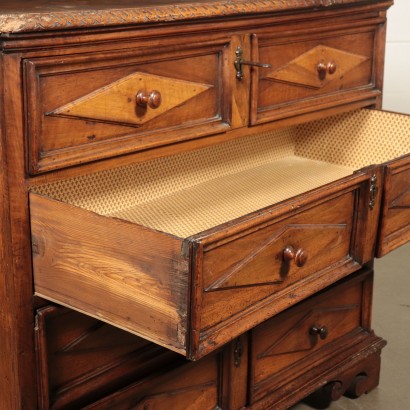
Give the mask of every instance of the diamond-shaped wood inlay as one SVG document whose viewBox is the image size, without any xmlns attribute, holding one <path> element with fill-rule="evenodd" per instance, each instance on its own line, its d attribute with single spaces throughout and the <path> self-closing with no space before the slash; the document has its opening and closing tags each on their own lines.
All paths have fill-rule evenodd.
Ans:
<svg viewBox="0 0 410 410">
<path fill-rule="evenodd" d="M 106 122 L 139 126 L 182 104 L 212 87 L 212 85 L 203 84 L 150 74 L 137 72 L 118 80 L 52 111 L 47 115 L 70 117 Z M 145 108 L 137 106 L 136 95 L 142 89 L 147 95 L 154 90 L 161 94 L 161 103 L 159 107 L 154 109 L 149 107 Z"/>
<path fill-rule="evenodd" d="M 339 79 L 347 73 L 369 59 L 369 57 L 351 53 L 321 45 L 319 45 L 294 59 L 288 63 L 282 66 L 266 75 L 266 79 L 274 80 L 312 88 L 320 88 L 324 86 L 335 79 Z M 332 62 L 336 67 L 336 71 L 332 74 L 327 73 L 322 79 L 317 68 L 319 63 L 327 64 Z"/>
</svg>

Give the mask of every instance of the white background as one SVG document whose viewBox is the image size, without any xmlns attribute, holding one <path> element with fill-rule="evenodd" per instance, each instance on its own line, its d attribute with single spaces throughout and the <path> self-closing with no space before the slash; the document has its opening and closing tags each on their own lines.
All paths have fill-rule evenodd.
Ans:
<svg viewBox="0 0 410 410">
<path fill-rule="evenodd" d="M 395 0 L 395 4 L 388 10 L 387 38 L 385 68 L 383 108 L 387 110 L 407 113 L 410 114 L 410 0 Z"/>
</svg>

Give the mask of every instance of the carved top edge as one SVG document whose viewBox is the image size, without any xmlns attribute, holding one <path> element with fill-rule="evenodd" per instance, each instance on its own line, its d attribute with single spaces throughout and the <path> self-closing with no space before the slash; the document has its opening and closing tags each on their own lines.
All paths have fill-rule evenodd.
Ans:
<svg viewBox="0 0 410 410">
<path fill-rule="evenodd" d="M 39 8 L 15 10 L 11 8 L 5 12 L 0 11 L 0 33 L 14 33 L 95 27 L 179 21 L 206 18 L 236 16 L 251 13 L 267 13 L 288 10 L 337 6 L 358 3 L 376 3 L 382 0 L 223 0 L 219 1 L 211 0 L 190 1 L 178 0 L 173 1 L 167 0 L 154 2 L 155 4 L 148 5 L 145 1 L 143 6 L 140 1 L 135 1 L 133 7 L 123 7 L 131 3 L 121 1 L 113 2 L 113 8 L 66 9 L 43 9 Z"/>
</svg>

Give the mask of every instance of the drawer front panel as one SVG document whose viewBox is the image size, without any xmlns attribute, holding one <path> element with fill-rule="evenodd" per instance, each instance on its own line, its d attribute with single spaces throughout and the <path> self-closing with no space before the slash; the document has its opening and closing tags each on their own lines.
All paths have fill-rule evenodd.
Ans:
<svg viewBox="0 0 410 410">
<path fill-rule="evenodd" d="M 332 265 L 349 257 L 354 214 L 354 195 L 350 192 L 342 196 L 326 202 L 279 223 L 266 226 L 223 245 L 205 252 L 203 266 L 204 283 L 203 312 L 201 324 L 204 328 L 211 327 L 218 323 L 222 318 L 238 313 L 249 305 L 269 295 L 274 294 Z M 255 299 L 249 301 L 250 296 Z"/>
<path fill-rule="evenodd" d="M 120 52 L 99 53 L 88 57 L 70 56 L 30 59 L 24 61 L 28 104 L 27 113 L 29 149 L 30 153 L 29 166 L 31 174 L 124 153 L 155 147 L 228 129 L 230 107 L 229 86 L 224 79 L 230 46 L 226 40 L 218 40 L 213 44 L 197 45 L 188 49 L 177 48 L 172 52 L 154 54 L 150 51 L 133 48 Z"/>
<path fill-rule="evenodd" d="M 384 189 L 384 195 L 383 212 L 381 222 L 378 256 L 382 256 L 402 245 L 410 241 L 410 155 L 386 167 L 386 175 Z"/>
<path fill-rule="evenodd" d="M 318 35 L 307 34 L 303 36 L 271 38 L 260 35 L 254 45 L 257 50 L 254 56 L 260 62 L 271 64 L 273 68 L 263 68 L 254 73 L 253 102 L 251 117 L 251 122 L 255 124 L 293 115 L 317 110 L 322 105 L 332 106 L 339 105 L 344 102 L 358 100 L 369 97 L 374 91 L 373 57 L 375 42 L 375 29 L 370 28 L 352 32 L 337 32 L 330 36 L 327 31 Z"/>
<path fill-rule="evenodd" d="M 273 224 L 251 233 L 219 247 L 211 250 L 205 254 L 204 265 L 204 284 L 206 292 L 257 285 L 274 285 L 278 290 L 337 261 L 348 255 L 353 218 L 354 196 L 350 193 L 301 213 L 278 224 Z"/>
<path fill-rule="evenodd" d="M 351 343 L 348 338 L 355 339 L 362 326 L 366 327 L 366 323 L 362 323 L 362 308 L 365 285 L 356 278 L 352 284 L 344 283 L 320 294 L 271 319 L 259 326 L 252 331 L 251 395 L 253 400 L 258 400 L 271 390 L 279 388 L 291 378 L 296 378 L 302 373 L 311 369 L 327 356 L 329 351 L 336 353 L 339 348 L 344 349 Z M 338 346 L 332 349 L 331 345 Z"/>
<path fill-rule="evenodd" d="M 50 306 L 38 310 L 36 320 L 36 337 L 39 377 L 39 409 L 68 409 L 79 408 L 111 393 L 120 388 L 124 387 L 137 378 L 143 377 L 163 366 L 180 363 L 183 359 L 178 355 L 126 332 L 90 317 L 65 308 L 54 306 Z"/>
</svg>

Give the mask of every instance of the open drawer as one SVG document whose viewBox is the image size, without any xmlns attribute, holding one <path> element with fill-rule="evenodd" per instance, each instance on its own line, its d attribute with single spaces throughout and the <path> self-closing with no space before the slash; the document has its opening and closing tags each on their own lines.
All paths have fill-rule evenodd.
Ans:
<svg viewBox="0 0 410 410">
<path fill-rule="evenodd" d="M 399 148 L 399 136 L 396 132 L 383 139 L 392 150 L 381 149 L 375 161 L 370 152 L 355 151 L 355 140 L 367 140 L 377 147 L 380 133 L 360 133 L 366 123 L 385 117 L 378 112 L 360 111 L 328 119 L 328 128 L 351 121 L 351 127 L 344 142 L 337 132 L 319 133 L 326 125 L 322 122 L 256 135 L 197 151 L 38 186 L 30 194 L 30 202 L 35 294 L 70 307 L 129 331 L 195 359 L 200 358 L 259 323 L 356 270 L 373 256 L 379 217 L 380 195 L 376 195 L 375 175 L 379 183 L 382 178 L 380 167 L 363 167 L 374 162 L 385 162 L 410 150 L 408 138 Z M 404 116 L 399 119 L 410 124 Z M 355 152 L 362 154 L 355 159 Z"/>
</svg>

